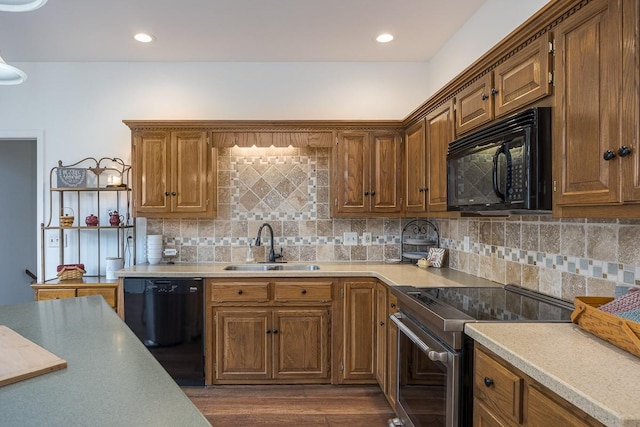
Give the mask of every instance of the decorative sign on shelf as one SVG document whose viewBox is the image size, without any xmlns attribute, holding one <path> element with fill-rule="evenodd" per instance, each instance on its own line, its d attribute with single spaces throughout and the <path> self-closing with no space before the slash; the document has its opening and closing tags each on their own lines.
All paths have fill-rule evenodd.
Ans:
<svg viewBox="0 0 640 427">
<path fill-rule="evenodd" d="M 60 167 L 56 169 L 57 177 L 57 186 L 60 188 L 67 188 L 86 187 L 87 183 L 87 169 L 83 168 L 72 168 Z"/>
</svg>

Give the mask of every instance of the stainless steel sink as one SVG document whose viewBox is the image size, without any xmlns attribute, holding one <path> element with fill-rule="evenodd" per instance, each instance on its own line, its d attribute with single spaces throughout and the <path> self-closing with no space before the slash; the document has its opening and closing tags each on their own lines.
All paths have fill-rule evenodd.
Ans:
<svg viewBox="0 0 640 427">
<path fill-rule="evenodd" d="M 321 269 L 318 265 L 310 264 L 295 264 L 277 263 L 275 264 L 271 263 L 269 264 L 239 264 L 226 266 L 223 270 L 232 271 L 313 271 Z"/>
</svg>

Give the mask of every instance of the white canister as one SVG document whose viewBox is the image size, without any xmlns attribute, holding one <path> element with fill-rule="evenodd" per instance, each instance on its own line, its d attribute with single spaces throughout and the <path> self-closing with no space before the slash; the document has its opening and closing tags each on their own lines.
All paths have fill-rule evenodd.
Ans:
<svg viewBox="0 0 640 427">
<path fill-rule="evenodd" d="M 105 273 L 106 280 L 116 280 L 115 271 L 122 269 L 124 266 L 123 258 L 115 257 L 108 257 L 104 260 L 106 260 L 106 275 Z"/>
</svg>

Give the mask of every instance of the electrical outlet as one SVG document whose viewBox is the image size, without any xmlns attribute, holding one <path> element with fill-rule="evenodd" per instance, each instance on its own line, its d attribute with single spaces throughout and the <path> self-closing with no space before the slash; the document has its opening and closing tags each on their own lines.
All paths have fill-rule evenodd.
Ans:
<svg viewBox="0 0 640 427">
<path fill-rule="evenodd" d="M 48 247 L 51 248 L 57 248 L 60 246 L 59 237 L 58 235 L 53 235 L 48 237 Z"/>
<path fill-rule="evenodd" d="M 348 246 L 349 245 L 357 245 L 357 242 L 358 236 L 356 232 L 344 232 L 343 235 L 343 244 Z"/>
<path fill-rule="evenodd" d="M 370 246 L 372 243 L 372 236 L 371 232 L 363 232 L 362 237 L 362 245 L 365 246 Z"/>
</svg>

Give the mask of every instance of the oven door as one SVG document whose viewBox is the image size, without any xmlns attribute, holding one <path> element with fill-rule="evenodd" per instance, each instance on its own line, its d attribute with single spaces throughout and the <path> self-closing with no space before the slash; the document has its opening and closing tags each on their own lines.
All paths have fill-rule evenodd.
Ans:
<svg viewBox="0 0 640 427">
<path fill-rule="evenodd" d="M 404 426 L 457 427 L 459 420 L 460 353 L 448 348 L 413 320 L 402 313 L 397 313 L 390 316 L 391 320 L 398 326 L 398 374 L 397 405 L 396 410 Z"/>
</svg>

